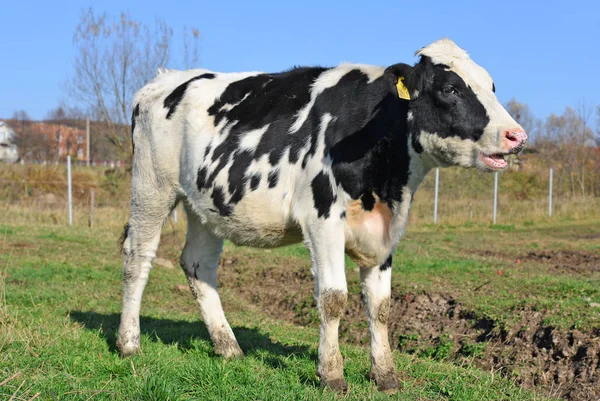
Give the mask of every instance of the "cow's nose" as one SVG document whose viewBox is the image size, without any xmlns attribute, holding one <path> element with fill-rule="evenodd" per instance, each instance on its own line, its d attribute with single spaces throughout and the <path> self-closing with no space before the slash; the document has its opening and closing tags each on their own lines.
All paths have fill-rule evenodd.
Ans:
<svg viewBox="0 0 600 401">
<path fill-rule="evenodd" d="M 523 146 L 527 140 L 527 135 L 524 130 L 520 129 L 513 129 L 505 131 L 504 136 L 506 140 L 508 151 L 520 151 Z"/>
</svg>

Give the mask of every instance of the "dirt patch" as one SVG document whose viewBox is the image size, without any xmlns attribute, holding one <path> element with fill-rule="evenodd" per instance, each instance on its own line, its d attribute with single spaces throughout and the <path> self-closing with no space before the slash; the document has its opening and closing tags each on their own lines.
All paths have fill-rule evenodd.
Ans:
<svg viewBox="0 0 600 401">
<path fill-rule="evenodd" d="M 500 259 L 515 263 L 518 259 L 521 263 L 526 262 L 548 265 L 557 270 L 573 273 L 583 274 L 600 271 L 600 254 L 590 252 L 574 250 L 557 250 L 551 251 L 547 250 L 533 251 L 523 254 L 512 255 L 498 251 L 482 250 L 475 250 L 471 252 L 481 257 Z"/>
<path fill-rule="evenodd" d="M 577 273 L 583 273 L 600 271 L 600 255 L 589 252 L 570 250 L 558 250 L 556 251 L 544 251 L 530 252 L 521 258 L 522 261 L 529 261 L 549 264 L 559 270 L 566 270 Z"/>
<path fill-rule="evenodd" d="M 401 293 L 394 289 L 391 303 L 389 324 L 391 345 L 405 352 L 441 359 L 472 362 L 483 369 L 497 371 L 526 387 L 539 387 L 551 394 L 573 400 L 597 400 L 600 395 L 600 332 L 586 333 L 575 330 L 560 330 L 544 325 L 542 313 L 526 310 L 514 311 L 520 318 L 520 323 L 509 330 L 502 328 L 495 321 L 481 317 L 466 309 L 449 294 L 423 293 Z M 313 293 L 313 281 L 309 266 L 297 266 L 297 259 L 290 263 L 279 260 L 276 265 L 263 267 L 257 271 L 255 267 L 247 267 L 245 263 L 226 257 L 220 268 L 220 285 L 230 288 L 249 302 L 259 306 L 269 315 L 301 325 L 319 325 L 319 319 Z M 357 344 L 369 344 L 369 335 L 365 310 L 362 304 L 357 281 L 352 276 L 349 280 L 350 292 L 346 311 L 341 323 L 340 336 L 344 341 Z M 576 266 L 574 260 L 584 260 L 587 266 L 594 262 L 583 253 L 573 252 L 576 256 L 551 251 L 549 259 L 560 265 L 568 261 L 568 266 Z M 541 252 L 527 257 L 545 259 Z"/>
</svg>

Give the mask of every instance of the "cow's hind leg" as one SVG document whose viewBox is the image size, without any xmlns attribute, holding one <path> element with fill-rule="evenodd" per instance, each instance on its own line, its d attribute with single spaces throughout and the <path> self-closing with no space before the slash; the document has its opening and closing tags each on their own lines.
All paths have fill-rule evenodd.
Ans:
<svg viewBox="0 0 600 401">
<path fill-rule="evenodd" d="M 214 346 L 215 353 L 226 358 L 242 357 L 243 353 L 239 346 L 232 330 L 226 319 L 217 290 L 217 268 L 222 250 L 223 240 L 217 237 L 202 224 L 190 207 L 186 205 L 186 210 L 188 218 L 188 228 L 185 246 L 180 261 L 196 300 L 199 304 L 201 315 L 207 327 Z"/>
<path fill-rule="evenodd" d="M 371 376 L 375 381 L 379 389 L 387 393 L 394 393 L 399 385 L 396 373 L 396 369 L 389 344 L 388 331 L 387 325 L 390 307 L 391 283 L 391 257 L 381 266 L 370 268 L 360 268 L 362 291 L 366 308 L 371 338 Z"/>
<path fill-rule="evenodd" d="M 158 189 L 155 183 L 144 185 L 138 181 L 133 187 L 130 219 L 123 235 L 124 268 L 123 273 L 123 301 L 121 319 L 118 335 L 117 346 L 122 357 L 137 353 L 140 348 L 140 324 L 139 319 L 142 296 L 148 280 L 151 263 L 155 256 L 159 243 L 162 227 L 170 212 L 175 202 L 175 193 L 165 188 Z"/>
</svg>

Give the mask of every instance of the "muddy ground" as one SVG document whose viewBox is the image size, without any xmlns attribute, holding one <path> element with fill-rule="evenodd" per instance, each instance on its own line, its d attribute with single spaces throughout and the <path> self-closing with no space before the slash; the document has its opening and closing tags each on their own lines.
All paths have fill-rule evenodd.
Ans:
<svg viewBox="0 0 600 401">
<path fill-rule="evenodd" d="M 600 399 L 600 329 L 590 332 L 557 329 L 544 325 L 543 313 L 529 310 L 516 311 L 520 323 L 507 329 L 491 319 L 481 318 L 455 300 L 451 293 L 403 292 L 394 288 L 389 322 L 391 345 L 405 352 L 441 359 L 450 359 L 458 363 L 473 363 L 483 369 L 500 373 L 518 382 L 525 387 L 537 387 L 550 394 L 575 401 Z M 247 301 L 259 306 L 271 316 L 301 325 L 318 325 L 318 317 L 313 296 L 313 281 L 308 264 L 301 265 L 281 263 L 266 266 L 259 270 L 248 268 L 248 259 L 242 263 L 226 253 L 221 262 L 220 273 L 220 285 L 232 289 Z M 600 270 L 600 256 L 580 251 L 556 251 L 531 252 L 520 256 L 521 260 L 544 264 L 551 268 L 572 271 L 579 274 Z M 339 329 L 343 341 L 358 344 L 368 344 L 369 336 L 364 309 L 361 302 L 356 272 L 349 280 L 350 291 L 347 311 Z"/>
</svg>

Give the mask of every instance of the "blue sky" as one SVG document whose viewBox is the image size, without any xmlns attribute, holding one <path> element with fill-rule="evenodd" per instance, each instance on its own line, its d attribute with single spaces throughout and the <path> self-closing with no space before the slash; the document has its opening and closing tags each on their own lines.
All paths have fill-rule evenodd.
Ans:
<svg viewBox="0 0 600 401">
<path fill-rule="evenodd" d="M 201 31 L 200 66 L 218 71 L 236 71 L 253 70 L 276 71 L 296 65 L 334 65 L 346 61 L 383 65 L 399 62 L 415 63 L 414 50 L 442 37 L 449 37 L 471 54 L 472 58 L 490 72 L 496 83 L 498 97 L 503 103 L 513 97 L 528 104 L 536 117 L 545 117 L 552 112 L 561 113 L 567 105 L 575 106 L 582 101 L 600 106 L 600 1 L 400 1 L 324 1 L 177 1 L 31 1 L 3 1 L 0 23 L 0 117 L 10 117 L 14 110 L 25 109 L 34 119 L 40 119 L 62 99 L 68 101 L 62 88 L 71 74 L 74 55 L 72 36 L 82 8 L 90 7 L 116 15 L 121 11 L 129 11 L 134 18 L 151 24 L 157 17 L 163 18 L 175 31 L 175 43 L 179 49 L 184 25 L 196 27 Z M 176 51 L 172 58 L 181 60 L 181 54 Z"/>
</svg>

